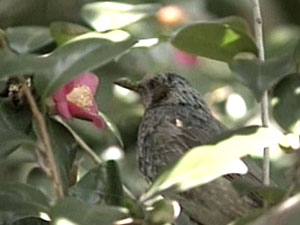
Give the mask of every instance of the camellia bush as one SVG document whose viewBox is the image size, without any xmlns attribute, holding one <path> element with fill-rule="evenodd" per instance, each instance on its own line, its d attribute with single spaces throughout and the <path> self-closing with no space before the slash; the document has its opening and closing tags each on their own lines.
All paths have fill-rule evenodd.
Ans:
<svg viewBox="0 0 300 225">
<path fill-rule="evenodd" d="M 235 184 L 236 188 L 242 195 L 254 191 L 262 197 L 266 206 L 238 219 L 234 224 L 298 224 L 300 203 L 299 184 L 299 156 L 300 114 L 299 33 L 297 29 L 283 42 L 265 56 L 264 51 L 270 43 L 263 41 L 260 34 L 262 21 L 258 1 L 249 1 L 248 7 L 255 17 L 250 22 L 241 16 L 231 15 L 222 18 L 193 21 L 186 20 L 179 6 L 165 6 L 157 4 L 130 4 L 118 2 L 95 2 L 83 4 L 77 16 L 82 19 L 77 24 L 73 20 L 55 21 L 46 26 L 34 25 L 8 26 L 0 30 L 0 160 L 0 224 L 57 224 L 92 225 L 142 224 L 155 225 L 172 224 L 180 216 L 171 200 L 156 197 L 171 190 L 181 192 L 209 182 L 225 174 L 223 169 L 240 158 L 259 150 L 263 156 L 263 148 L 272 146 L 280 149 L 281 158 L 290 159 L 288 167 L 283 170 L 270 168 L 275 175 L 270 179 L 278 180 L 278 184 L 269 186 L 268 182 L 254 187 L 248 184 Z M 230 78 L 224 76 L 223 85 L 230 85 L 226 78 L 249 94 L 252 108 L 247 120 L 257 115 L 257 103 L 263 108 L 263 126 L 244 126 L 231 132 L 211 145 L 200 146 L 190 150 L 175 164 L 164 171 L 148 186 L 142 177 L 128 168 L 135 160 L 121 162 L 103 155 L 103 149 L 113 144 L 127 153 L 136 139 L 136 132 L 131 132 L 130 126 L 136 127 L 142 114 L 135 96 L 117 105 L 113 92 L 113 80 L 119 77 L 141 78 L 151 62 L 145 55 L 155 54 L 155 48 L 162 45 L 171 47 L 175 57 L 174 62 L 197 71 L 197 65 L 205 62 L 216 63 L 230 73 Z M 269 154 L 265 149 L 264 168 L 264 181 L 268 180 Z M 192 224 L 183 217 L 175 222 L 181 225 Z M 111 114 L 101 107 L 110 104 L 114 106 Z M 270 127 L 269 119 L 280 132 L 279 137 Z M 103 90 L 108 90 L 102 97 L 97 94 Z M 125 119 L 126 126 L 122 125 L 122 115 Z M 142 58 L 148 63 L 139 64 Z M 164 63 L 164 56 L 158 60 Z M 133 61 L 132 54 L 136 57 Z"/>
</svg>

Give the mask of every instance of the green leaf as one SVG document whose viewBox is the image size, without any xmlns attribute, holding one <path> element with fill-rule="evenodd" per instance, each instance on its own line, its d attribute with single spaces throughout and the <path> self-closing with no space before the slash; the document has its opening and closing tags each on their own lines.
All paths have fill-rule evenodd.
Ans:
<svg viewBox="0 0 300 225">
<path fill-rule="evenodd" d="M 147 212 L 145 220 L 145 224 L 157 225 L 161 225 L 170 224 L 174 221 L 174 210 L 173 205 L 171 200 L 163 199 L 156 202 L 152 205 L 153 209 Z"/>
<path fill-rule="evenodd" d="M 300 98 L 300 74 L 291 74 L 278 83 L 275 87 L 274 92 L 274 96 L 272 102 L 273 115 L 276 121 L 281 127 L 287 131 L 293 132 L 297 133 L 297 129 L 299 132 L 300 120 L 300 104 L 299 106 Z"/>
<path fill-rule="evenodd" d="M 80 179 L 78 183 L 74 186 L 70 188 L 69 193 L 69 195 L 78 198 L 78 199 L 92 204 L 101 203 L 105 198 L 105 197 L 107 190 L 107 177 L 105 165 L 101 164 L 96 167 L 92 169 Z"/>
<path fill-rule="evenodd" d="M 54 22 L 50 24 L 50 31 L 52 36 L 58 45 L 60 45 L 80 35 L 90 32 L 91 31 L 87 28 L 78 24 L 71 23 L 67 22 Z"/>
<path fill-rule="evenodd" d="M 268 187 L 264 186 L 262 187 L 258 187 L 255 189 L 253 189 L 253 191 L 261 196 L 264 201 L 268 203 L 269 206 L 274 205 L 282 201 L 284 198 L 286 194 L 286 191 L 277 187 Z"/>
<path fill-rule="evenodd" d="M 232 181 L 232 183 L 234 187 L 242 197 L 251 193 L 255 193 L 255 195 L 258 195 L 264 202 L 268 203 L 268 207 L 274 205 L 278 203 L 282 200 L 286 193 L 286 191 L 278 187 L 272 186 L 264 186 L 255 184 L 245 181 L 245 179 L 241 178 L 237 178 Z"/>
<path fill-rule="evenodd" d="M 40 191 L 29 186 L 24 184 L 0 184 L 0 224 L 11 224 L 16 221 L 24 218 L 33 217 L 40 217 L 41 213 L 48 214 L 49 209 L 49 205 L 48 200 Z"/>
<path fill-rule="evenodd" d="M 47 27 L 35 26 L 21 26 L 19 27 L 11 27 L 6 29 L 5 31 L 5 35 L 9 44 L 10 47 L 15 51 L 21 54 L 30 53 L 40 49 L 45 46 L 48 45 L 53 42 L 53 40 Z"/>
<path fill-rule="evenodd" d="M 25 218 L 17 221 L 12 224 L 13 225 L 47 225 L 51 223 L 48 221 L 43 220 L 39 218 L 31 217 L 27 217 L 29 218 Z"/>
<path fill-rule="evenodd" d="M 236 167 L 232 168 L 232 165 L 237 162 L 242 163 L 238 159 L 252 152 L 254 149 L 266 146 L 273 140 L 270 132 L 267 128 L 253 127 L 246 127 L 235 131 L 232 131 L 225 135 L 219 137 L 220 140 L 214 144 L 199 146 L 192 149 L 186 153 L 175 163 L 157 177 L 149 189 L 141 198 L 142 200 L 146 200 L 164 191 L 172 188 L 177 191 L 183 191 L 211 181 L 223 175 L 230 173 L 240 173 L 240 167 Z M 255 146 L 253 146 L 253 142 L 255 142 Z M 245 165 L 237 164 L 243 166 Z"/>
<path fill-rule="evenodd" d="M 46 60 L 50 61 L 50 68 L 42 72 L 48 76 L 43 78 L 43 85 L 36 87 L 42 88 L 42 97 L 47 97 L 60 86 L 65 83 L 73 77 L 83 72 L 90 71 L 104 65 L 129 49 L 135 42 L 130 36 L 124 37 L 125 39 L 121 41 L 121 40 L 115 42 L 107 40 L 102 37 L 90 37 L 84 34 L 84 38 L 80 36 L 71 42 L 56 49 Z"/>
<path fill-rule="evenodd" d="M 155 4 L 143 4 L 133 5 L 124 3 L 112 2 L 97 2 L 95 3 L 90 3 L 85 5 L 82 9 L 81 14 L 84 20 L 88 23 L 94 28 L 99 31 L 103 31 L 117 29 L 121 28 L 130 24 L 138 21 L 148 16 L 154 15 L 159 8 L 159 5 Z"/>
<path fill-rule="evenodd" d="M 78 150 L 78 146 L 75 140 L 68 130 L 60 124 L 53 120 L 49 119 L 47 125 L 48 123 L 48 130 L 56 163 L 56 164 L 58 168 L 61 180 L 62 183 L 65 191 L 68 189 L 71 176 L 70 172 L 74 162 L 77 150 Z"/>
<path fill-rule="evenodd" d="M 27 135 L 31 127 L 31 113 L 27 107 L 24 107 L 20 109 L 16 109 L 11 105 L 2 101 L 0 104 L 0 141 L 1 145 L 0 152 L 0 158 L 6 157 L 19 147 L 22 144 L 26 144 L 35 145 L 33 138 Z"/>
<path fill-rule="evenodd" d="M 123 195 L 123 190 L 121 180 L 118 169 L 117 164 L 113 161 L 109 161 L 99 165 L 91 170 L 82 178 L 80 180 L 76 185 L 69 190 L 69 195 L 77 198 L 83 201 L 88 202 L 93 204 L 102 203 L 105 199 L 105 203 L 111 205 L 122 205 Z"/>
<path fill-rule="evenodd" d="M 266 213 L 264 214 L 253 222 L 249 223 L 246 224 L 248 225 L 264 225 L 268 224 L 285 225 L 298 225 L 300 220 L 299 210 L 300 204 L 300 194 L 298 194 L 286 200 L 276 207 L 274 207 Z"/>
<path fill-rule="evenodd" d="M 123 205 L 122 201 L 123 197 L 123 190 L 120 173 L 117 163 L 113 160 L 108 160 L 110 161 L 107 161 L 106 169 L 108 182 L 108 188 L 106 200 L 107 204 L 112 205 L 118 206 L 122 206 Z"/>
<path fill-rule="evenodd" d="M 63 223 L 63 220 L 66 224 L 68 222 L 73 224 L 88 225 L 113 225 L 115 221 L 125 218 L 127 215 L 127 210 L 123 208 L 114 207 L 110 206 L 101 206 L 89 204 L 85 202 L 80 201 L 73 198 L 65 198 L 57 203 L 53 208 L 51 213 L 52 223 L 54 225 Z"/>
<path fill-rule="evenodd" d="M 32 55 L 21 55 L 8 54 L 2 51 L 0 51 L 0 76 L 14 76 L 17 74 L 35 74 L 35 85 L 38 91 L 42 96 L 42 101 L 49 96 L 59 87 L 73 77 L 81 73 L 92 70 L 104 65 L 122 54 L 130 48 L 137 41 L 125 32 L 121 32 L 123 36 L 118 36 L 113 39 L 109 33 L 95 35 L 95 33 L 89 34 L 85 34 L 76 38 L 64 45 L 58 48 L 51 54 L 45 57 L 39 57 Z M 120 32 L 114 31 L 114 35 L 120 35 Z"/>
<path fill-rule="evenodd" d="M 230 65 L 233 74 L 239 81 L 250 89 L 258 101 L 260 101 L 264 92 L 272 87 L 280 80 L 292 72 L 296 64 L 295 55 L 295 43 L 290 44 L 292 45 L 286 47 L 287 49 L 285 55 L 277 58 L 270 59 L 264 62 L 263 62 L 258 59 L 247 60 L 243 59 L 238 59 L 233 61 Z"/>
<path fill-rule="evenodd" d="M 0 193 L 3 194 L 10 194 L 15 196 L 23 200 L 24 201 L 33 202 L 41 205 L 45 207 L 48 207 L 49 205 L 49 199 L 39 190 L 31 186 L 26 184 L 16 183 L 0 183 Z"/>
<path fill-rule="evenodd" d="M 39 73 L 43 71 L 43 68 L 45 71 L 49 69 L 50 65 L 47 65 L 48 61 L 44 58 L 36 57 L 38 56 L 27 54 L 29 55 L 18 55 L 10 53 L 6 53 L 5 51 L 1 50 L 0 51 L 0 78 L 3 77 L 9 77 L 18 75 L 31 74 Z"/>
<path fill-rule="evenodd" d="M 242 18 L 236 17 L 230 17 L 214 22 L 204 22 L 192 24 L 182 28 L 172 39 L 171 42 L 175 47 L 184 51 L 188 53 L 213 59 L 226 62 L 230 62 L 238 53 L 244 52 L 248 52 L 257 53 L 257 49 L 255 43 L 252 39 L 248 31 L 246 23 Z"/>
</svg>

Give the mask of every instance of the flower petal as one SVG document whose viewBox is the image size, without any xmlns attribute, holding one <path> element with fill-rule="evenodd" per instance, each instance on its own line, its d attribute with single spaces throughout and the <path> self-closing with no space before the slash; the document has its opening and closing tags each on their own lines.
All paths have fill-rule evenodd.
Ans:
<svg viewBox="0 0 300 225">
<path fill-rule="evenodd" d="M 69 108 L 72 115 L 79 118 L 86 119 L 91 121 L 99 128 L 105 128 L 106 126 L 105 122 L 104 121 L 98 114 L 99 111 L 95 101 L 94 101 L 92 106 L 86 109 L 76 106 L 75 104 L 69 103 Z"/>
<path fill-rule="evenodd" d="M 88 86 L 90 89 L 93 95 L 95 94 L 97 87 L 99 83 L 99 79 L 98 78 L 95 74 L 91 73 L 84 73 L 74 78 L 69 82 L 67 83 L 68 87 L 68 92 L 72 90 L 75 86 L 82 85 Z"/>
<path fill-rule="evenodd" d="M 69 110 L 69 104 L 65 102 L 59 102 L 61 103 L 56 103 L 55 106 L 57 113 L 61 116 L 66 119 L 71 119 L 72 117 L 72 116 Z"/>
<path fill-rule="evenodd" d="M 52 97 L 53 97 L 53 102 L 54 100 L 56 110 L 58 114 L 62 116 L 63 118 L 68 119 L 72 118 L 72 116 L 69 110 L 68 103 L 66 99 L 65 88 L 66 87 L 62 86 L 54 93 Z"/>
</svg>

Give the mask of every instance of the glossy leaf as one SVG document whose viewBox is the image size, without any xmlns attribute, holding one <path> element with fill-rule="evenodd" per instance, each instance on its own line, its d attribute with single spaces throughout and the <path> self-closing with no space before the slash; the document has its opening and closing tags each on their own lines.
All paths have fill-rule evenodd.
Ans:
<svg viewBox="0 0 300 225">
<path fill-rule="evenodd" d="M 11 104 L 2 101 L 0 104 L 0 141 L 1 145 L 0 154 L 0 158 L 7 156 L 15 150 L 22 144 L 26 144 L 35 145 L 33 138 L 26 133 L 30 130 L 31 124 L 31 113 L 27 107 L 19 109 L 14 108 Z"/>
<path fill-rule="evenodd" d="M 71 23 L 67 22 L 54 22 L 50 24 L 50 31 L 52 36 L 58 45 L 60 45 L 72 39 L 85 33 L 89 32 L 91 31 L 87 28 L 78 24 Z"/>
<path fill-rule="evenodd" d="M 272 140 L 272 136 L 270 132 L 267 128 L 251 127 L 247 127 L 236 131 L 230 132 L 218 142 L 214 144 L 195 147 L 182 156 L 177 162 L 158 176 L 150 188 L 142 198 L 143 201 L 161 192 L 171 188 L 177 191 L 183 191 L 211 181 L 223 175 L 230 173 L 241 173 L 241 167 L 231 167 L 236 162 L 242 162 L 236 160 L 252 152 L 253 150 L 261 148 L 268 145 Z M 253 142 L 256 142 L 255 146 L 253 146 Z"/>
<path fill-rule="evenodd" d="M 6 29 L 5 31 L 5 35 L 7 39 L 9 46 L 16 52 L 21 54 L 30 53 L 40 49 L 41 48 L 53 42 L 49 29 L 47 27 L 35 26 L 22 26 L 18 27 L 11 27 Z"/>
<path fill-rule="evenodd" d="M 42 97 L 46 97 L 52 94 L 53 91 L 73 77 L 83 72 L 92 70 L 104 65 L 129 49 L 136 41 L 128 37 L 122 41 L 116 42 L 106 40 L 102 38 L 96 37 L 88 37 L 81 39 L 79 36 L 78 39 L 71 42 L 61 47 L 56 49 L 46 60 L 50 61 L 49 65 L 50 69 L 43 72 L 48 74 L 47 78 L 43 76 L 43 84 L 40 88 L 44 88 Z"/>
<path fill-rule="evenodd" d="M 118 169 L 117 164 L 113 161 L 109 161 L 99 165 L 93 169 L 88 172 L 76 185 L 69 190 L 69 195 L 77 198 L 83 201 L 88 202 L 93 204 L 100 203 L 104 202 L 109 205 L 122 205 L 123 193 L 121 180 Z"/>
<path fill-rule="evenodd" d="M 60 224 L 64 222 L 66 223 L 84 225 L 113 225 L 115 221 L 125 218 L 127 214 L 127 210 L 123 208 L 101 205 L 103 206 L 89 204 L 85 202 L 80 201 L 73 198 L 65 198 L 57 203 L 52 210 L 51 216 L 53 225 Z"/>
<path fill-rule="evenodd" d="M 15 76 L 20 74 L 24 75 L 25 74 L 33 74 L 41 72 L 45 67 L 46 71 L 49 67 L 49 65 L 46 65 L 47 61 L 43 58 L 37 57 L 38 56 L 27 54 L 29 55 L 18 55 L 10 53 L 10 54 L 2 50 L 0 50 L 0 77 L 8 77 Z"/>
<path fill-rule="evenodd" d="M 272 107 L 273 111 L 273 115 L 276 121 L 281 127 L 287 131 L 296 132 L 296 130 L 299 130 L 300 116 L 300 74 L 293 74 L 288 76 L 276 85 L 274 91 L 274 97 Z"/>
<path fill-rule="evenodd" d="M 70 134 L 66 128 L 65 128 L 60 124 L 53 120 L 48 120 L 48 130 L 56 163 L 56 164 L 58 168 L 61 180 L 62 183 L 65 191 L 68 189 L 71 176 L 70 172 L 74 162 L 76 153 L 78 149 L 78 146 L 75 140 L 71 134 Z"/>
<path fill-rule="evenodd" d="M 16 221 L 24 218 L 33 217 L 39 217 L 43 213 L 48 214 L 49 207 L 47 198 L 40 191 L 29 186 L 24 184 L 0 184 L 0 224 L 11 224 Z"/>
<path fill-rule="evenodd" d="M 35 84 L 37 91 L 41 94 L 43 99 L 51 95 L 53 91 L 73 77 L 83 72 L 92 70 L 104 65 L 122 54 L 132 46 L 136 41 L 128 35 L 123 37 L 123 39 L 114 40 L 110 40 L 106 37 L 93 35 L 92 37 L 85 35 L 82 37 L 80 36 L 71 42 L 58 48 L 50 55 L 43 57 L 39 57 L 32 55 L 21 55 L 8 54 L 0 50 L 0 58 L 2 59 L 0 62 L 0 76 L 13 76 L 17 74 L 35 74 Z"/>
<path fill-rule="evenodd" d="M 108 162 L 107 160 L 106 171 L 107 175 L 108 185 L 107 189 L 108 191 L 106 199 L 107 204 L 112 205 L 118 206 L 122 206 L 123 194 L 123 190 L 120 173 L 117 163 L 113 160 L 109 160 Z"/>
<path fill-rule="evenodd" d="M 77 198 L 80 200 L 93 204 L 102 203 L 105 198 L 107 190 L 107 183 L 106 170 L 105 165 L 101 164 L 96 167 L 92 169 L 80 179 L 78 183 L 69 190 L 69 195 Z"/>
<path fill-rule="evenodd" d="M 280 80 L 292 72 L 296 64 L 296 60 L 294 59 L 295 47 L 294 43 L 287 47 L 286 55 L 282 56 L 278 58 L 274 58 L 263 62 L 257 59 L 248 60 L 242 59 L 238 59 L 233 61 L 230 65 L 233 74 L 239 81 L 250 89 L 259 102 L 264 92 L 272 87 Z"/>
<path fill-rule="evenodd" d="M 236 17 L 229 17 L 219 21 L 213 22 L 204 22 L 192 24 L 182 28 L 172 39 L 171 42 L 175 47 L 188 53 L 213 59 L 226 62 L 230 62 L 238 53 L 244 52 L 248 52 L 257 53 L 257 49 L 255 43 L 252 39 L 248 31 L 246 23 L 242 18 Z"/>
<path fill-rule="evenodd" d="M 24 218 L 13 223 L 12 225 L 48 225 L 51 223 L 48 221 L 46 221 L 39 218 L 33 217 L 27 217 L 29 218 Z"/>
<path fill-rule="evenodd" d="M 49 205 L 49 199 L 39 190 L 31 186 L 26 184 L 17 183 L 0 183 L 0 193 L 10 194 L 20 198 L 25 201 L 30 201 L 41 205 L 45 207 L 48 207 Z"/>
<path fill-rule="evenodd" d="M 154 15 L 160 6 L 153 4 L 143 4 L 133 5 L 124 3 L 112 2 L 96 2 L 94 3 L 90 3 L 85 5 L 82 9 L 81 14 L 85 21 L 91 25 L 94 28 L 99 31 L 103 31 L 117 29 L 121 28 L 130 24 L 138 21 L 148 16 Z"/>
</svg>

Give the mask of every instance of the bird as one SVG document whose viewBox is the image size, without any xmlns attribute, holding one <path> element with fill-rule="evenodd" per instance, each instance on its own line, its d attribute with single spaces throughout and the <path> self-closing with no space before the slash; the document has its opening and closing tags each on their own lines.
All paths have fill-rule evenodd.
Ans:
<svg viewBox="0 0 300 225">
<path fill-rule="evenodd" d="M 142 120 L 139 127 L 137 141 L 137 157 L 139 170 L 151 183 L 158 174 L 171 164 L 175 162 L 186 152 L 190 149 L 196 146 L 203 145 L 211 141 L 217 136 L 229 130 L 222 123 L 213 116 L 209 108 L 201 94 L 189 84 L 185 78 L 179 75 L 172 73 L 164 73 L 144 77 L 141 81 L 135 82 L 125 78 L 117 80 L 115 84 L 134 91 L 140 95 L 141 102 L 145 110 Z M 237 175 L 231 174 L 219 178 L 205 184 L 184 192 L 183 193 L 167 194 L 167 198 L 172 198 L 178 201 L 184 211 L 190 218 L 191 224 L 204 225 L 224 225 L 246 214 L 255 208 L 261 207 L 262 203 L 261 199 L 256 194 L 250 194 L 246 196 L 240 196 L 232 184 L 233 180 L 241 176 Z M 260 168 L 253 162 L 248 157 L 243 160 L 248 167 L 248 172 L 245 176 L 247 181 L 257 185 L 261 184 L 262 173 Z"/>
</svg>

